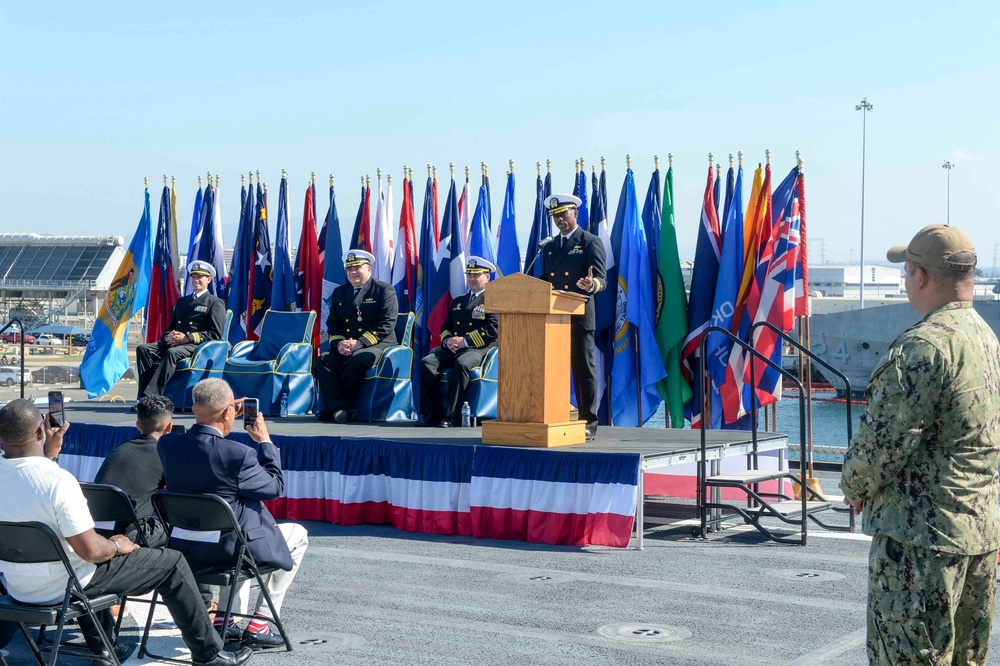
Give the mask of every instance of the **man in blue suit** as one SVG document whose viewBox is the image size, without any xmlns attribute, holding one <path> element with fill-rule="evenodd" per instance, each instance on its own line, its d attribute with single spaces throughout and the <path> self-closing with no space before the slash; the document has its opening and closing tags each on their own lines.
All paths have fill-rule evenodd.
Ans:
<svg viewBox="0 0 1000 666">
<path fill-rule="evenodd" d="M 193 388 L 193 411 L 197 422 L 184 435 L 160 441 L 158 448 L 168 489 L 176 492 L 217 494 L 230 504 L 248 541 L 248 549 L 258 564 L 279 567 L 268 577 L 267 588 L 277 614 L 307 548 L 309 536 L 303 526 L 293 523 L 277 524 L 262 502 L 282 496 L 284 486 L 278 449 L 272 444 L 262 414 L 246 431 L 258 445 L 257 452 L 245 445 L 225 438 L 231 432 L 235 420 L 242 412 L 242 400 L 236 401 L 229 385 L 222 379 L 205 379 Z M 170 539 L 171 547 L 181 551 L 195 573 L 232 563 L 239 544 L 233 533 L 180 533 L 175 530 Z M 266 601 L 260 593 L 255 608 L 255 616 L 242 634 L 242 644 L 257 649 L 284 645 L 279 635 L 271 631 L 266 616 L 260 612 Z M 241 613 L 246 611 L 250 586 L 247 582 L 238 593 Z M 238 626 L 232 621 L 226 632 L 227 637 L 237 638 Z M 224 587 L 219 598 L 227 600 L 229 591 Z M 215 621 L 221 626 L 223 615 L 220 609 Z"/>
</svg>

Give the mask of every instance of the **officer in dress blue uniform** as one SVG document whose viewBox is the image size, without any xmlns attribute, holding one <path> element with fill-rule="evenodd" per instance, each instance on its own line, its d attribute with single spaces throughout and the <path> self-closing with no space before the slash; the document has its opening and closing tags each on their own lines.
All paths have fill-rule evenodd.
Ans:
<svg viewBox="0 0 1000 666">
<path fill-rule="evenodd" d="M 162 339 L 158 342 L 139 345 L 136 349 L 137 384 L 137 400 L 150 395 L 162 395 L 164 388 L 176 370 L 178 362 L 193 355 L 199 345 L 207 341 L 221 339 L 227 310 L 224 301 L 208 292 L 208 288 L 216 273 L 215 268 L 208 262 L 196 260 L 189 265 L 188 272 L 193 285 L 193 294 L 180 298 L 174 308 L 172 318 Z M 135 411 L 135 405 L 130 410 Z"/>
<path fill-rule="evenodd" d="M 580 228 L 577 223 L 578 210 L 581 200 L 573 195 L 554 194 L 546 198 L 545 205 L 561 234 L 543 249 L 543 278 L 549 281 L 555 289 L 594 296 L 606 287 L 605 251 L 603 243 L 598 237 Z M 591 297 L 587 302 L 584 316 L 571 317 L 571 368 L 580 418 L 587 422 L 587 440 L 594 439 L 597 428 L 597 381 L 594 355 L 595 303 Z"/>
<path fill-rule="evenodd" d="M 496 266 L 482 257 L 469 256 L 465 271 L 469 291 L 453 301 L 441 330 L 441 345 L 421 360 L 420 410 L 424 417 L 420 425 L 428 426 L 451 427 L 460 423 L 460 409 L 466 398 L 471 369 L 480 365 L 489 349 L 496 346 L 498 331 L 498 314 L 485 312 L 485 289 L 491 273 L 496 271 Z M 443 405 L 440 395 L 440 378 L 448 371 L 448 395 Z"/>
<path fill-rule="evenodd" d="M 317 363 L 317 377 L 324 407 L 317 415 L 320 421 L 346 423 L 353 419 L 354 411 L 350 405 L 359 388 L 367 370 L 376 363 L 384 349 L 397 343 L 395 328 L 398 311 L 397 298 L 393 286 L 372 278 L 373 254 L 361 250 L 350 250 L 344 253 L 345 272 L 349 283 L 336 288 L 333 293 L 327 327 L 330 338 L 330 350 L 319 356 Z"/>
</svg>

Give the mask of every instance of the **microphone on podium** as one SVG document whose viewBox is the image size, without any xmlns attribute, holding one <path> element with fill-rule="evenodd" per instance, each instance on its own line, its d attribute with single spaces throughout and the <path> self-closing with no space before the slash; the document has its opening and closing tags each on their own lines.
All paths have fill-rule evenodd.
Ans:
<svg viewBox="0 0 1000 666">
<path fill-rule="evenodd" d="M 524 275 L 530 275 L 530 270 L 533 265 L 541 255 L 541 249 L 548 244 L 552 242 L 555 238 L 555 236 L 549 236 L 542 240 L 538 244 L 538 251 L 535 256 L 524 271 Z"/>
</svg>

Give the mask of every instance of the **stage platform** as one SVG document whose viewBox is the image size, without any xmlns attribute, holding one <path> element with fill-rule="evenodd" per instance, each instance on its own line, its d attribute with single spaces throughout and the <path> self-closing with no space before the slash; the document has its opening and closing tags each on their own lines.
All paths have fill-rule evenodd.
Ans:
<svg viewBox="0 0 1000 666">
<path fill-rule="evenodd" d="M 643 548 L 643 502 L 636 499 L 650 495 L 692 497 L 696 462 L 700 455 L 700 432 L 695 430 L 600 427 L 595 440 L 581 445 L 544 449 L 481 445 L 481 428 L 423 428 L 412 425 L 355 423 L 346 425 L 326 424 L 306 416 L 268 419 L 268 430 L 281 450 L 287 497 L 270 504 L 277 518 L 316 520 L 352 524 L 388 522 L 409 531 L 490 536 L 554 544 L 627 546 L 635 527 L 635 548 Z M 72 424 L 60 463 L 83 481 L 91 481 L 104 456 L 116 445 L 134 435 L 135 417 L 123 403 L 80 402 L 66 404 L 67 417 Z M 713 472 L 746 468 L 746 455 L 752 451 L 751 433 L 739 431 L 708 431 L 707 446 Z M 758 449 L 768 466 L 784 470 L 785 434 L 758 433 Z M 195 424 L 192 413 L 177 413 L 173 422 L 187 427 Z M 249 441 L 241 431 L 233 438 Z"/>
</svg>

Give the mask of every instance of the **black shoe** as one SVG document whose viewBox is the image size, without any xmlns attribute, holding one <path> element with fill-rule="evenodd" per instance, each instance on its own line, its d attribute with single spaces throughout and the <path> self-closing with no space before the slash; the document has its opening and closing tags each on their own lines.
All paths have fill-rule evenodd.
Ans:
<svg viewBox="0 0 1000 666">
<path fill-rule="evenodd" d="M 126 661 L 135 649 L 135 644 L 128 644 L 118 643 L 114 645 L 114 652 L 120 664 Z M 111 664 L 110 656 L 105 648 L 95 653 L 92 663 L 97 664 Z"/>
<path fill-rule="evenodd" d="M 227 628 L 223 637 L 223 642 L 238 641 L 242 638 L 243 629 L 237 625 L 229 625 Z M 218 631 L 220 627 L 214 627 Z"/>
<path fill-rule="evenodd" d="M 451 428 L 455 426 L 451 419 L 445 418 L 439 421 L 437 425 L 440 428 Z"/>
<path fill-rule="evenodd" d="M 284 647 L 284 641 L 278 632 L 272 629 L 267 634 L 261 634 L 244 629 L 242 636 L 242 645 L 254 650 L 280 647 Z"/>
<path fill-rule="evenodd" d="M 346 424 L 354 420 L 356 414 L 356 410 L 350 409 L 343 409 L 337 410 L 333 413 L 333 421 L 339 424 Z"/>
<path fill-rule="evenodd" d="M 585 441 L 592 441 L 596 439 L 597 426 L 590 426 L 586 428 L 586 434 Z"/>
<path fill-rule="evenodd" d="M 432 427 L 436 426 L 439 420 L 433 417 L 429 416 L 417 421 L 416 426 L 419 427 Z"/>
<path fill-rule="evenodd" d="M 319 421 L 328 423 L 334 421 L 334 411 L 330 410 L 323 409 L 316 413 L 316 417 Z"/>
<path fill-rule="evenodd" d="M 207 662 L 194 661 L 193 663 L 199 666 L 236 666 L 246 663 L 254 653 L 249 647 L 243 647 L 234 653 L 221 649 L 214 659 Z"/>
</svg>

